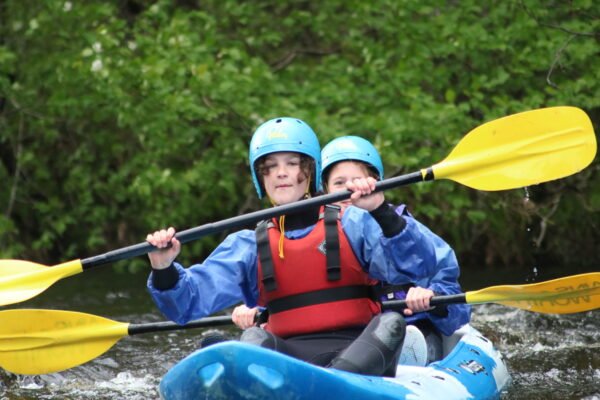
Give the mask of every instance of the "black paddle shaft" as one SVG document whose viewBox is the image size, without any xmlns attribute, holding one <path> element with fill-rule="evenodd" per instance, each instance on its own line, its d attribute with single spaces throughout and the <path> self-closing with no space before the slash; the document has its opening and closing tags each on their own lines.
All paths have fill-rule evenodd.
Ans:
<svg viewBox="0 0 600 400">
<path fill-rule="evenodd" d="M 462 304 L 466 303 L 466 296 L 463 292 L 458 294 L 450 295 L 435 296 L 431 298 L 430 303 L 431 306 L 441 305 L 456 304 Z M 389 301 L 384 301 L 382 304 L 385 310 L 401 310 L 406 308 L 406 300 L 391 300 Z"/>
<path fill-rule="evenodd" d="M 207 317 L 182 325 L 172 322 L 163 322 L 140 324 L 130 324 L 128 328 L 128 334 L 132 335 L 156 332 L 170 331 L 188 329 L 233 325 L 232 316 L 216 316 L 214 317 Z M 466 303 L 465 293 L 460 294 L 440 296 L 433 297 L 430 302 L 431 306 L 446 304 Z M 401 310 L 406 308 L 406 300 L 392 300 L 382 302 L 383 310 Z M 258 316 L 254 319 L 258 320 Z"/>
<path fill-rule="evenodd" d="M 324 205 L 338 202 L 350 198 L 352 193 L 348 190 L 315 197 L 242 215 L 178 232 L 175 236 L 181 243 L 185 243 L 196 240 L 208 235 L 231 229 L 245 226 L 282 215 L 293 213 Z M 138 244 L 119 249 L 81 260 L 84 271 L 93 267 L 146 254 L 158 249 L 146 241 Z M 377 182 L 375 192 L 382 191 L 401 186 L 434 179 L 432 168 L 428 168 L 425 176 L 419 171 Z"/>
<path fill-rule="evenodd" d="M 231 316 L 217 316 L 215 317 L 208 317 L 198 320 L 187 323 L 189 324 L 182 325 L 172 322 L 162 322 L 142 324 L 130 324 L 128 327 L 128 334 L 132 335 L 155 332 L 171 331 L 184 329 L 201 328 L 220 326 L 224 326 L 233 324 Z"/>
</svg>

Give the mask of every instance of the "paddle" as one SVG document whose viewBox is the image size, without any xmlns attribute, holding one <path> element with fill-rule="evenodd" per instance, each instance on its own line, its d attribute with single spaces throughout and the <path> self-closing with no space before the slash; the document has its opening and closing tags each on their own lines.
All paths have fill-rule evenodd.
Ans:
<svg viewBox="0 0 600 400">
<path fill-rule="evenodd" d="M 595 296 L 600 295 L 600 272 L 594 272 L 555 279 L 538 283 L 519 285 L 507 285 L 493 286 L 476 291 L 472 291 L 461 294 L 433 297 L 430 302 L 431 306 L 462 303 L 473 304 L 495 303 L 534 312 L 553 314 L 569 314 L 593 310 L 600 307 L 600 298 Z M 385 308 L 390 309 L 405 308 L 406 304 L 405 300 L 394 300 L 384 302 Z"/>
<path fill-rule="evenodd" d="M 18 374 L 33 375 L 51 373 L 71 368 L 92 360 L 109 350 L 121 337 L 145 333 L 228 325 L 233 324 L 230 316 L 210 317 L 195 321 L 183 326 L 170 322 L 149 323 L 140 325 L 119 322 L 89 314 L 68 311 L 33 309 L 0 310 L 0 366 L 6 370 Z"/>
<path fill-rule="evenodd" d="M 380 191 L 423 181 L 449 179 L 478 190 L 501 190 L 512 189 L 557 179 L 576 173 L 590 164 L 596 154 L 596 140 L 590 119 L 582 110 L 572 107 L 552 107 L 520 113 L 488 122 L 469 132 L 456 146 L 446 159 L 428 168 L 379 182 L 376 190 Z M 62 263 L 51 268 L 31 262 L 18 260 L 0 260 L 0 306 L 24 301 L 41 293 L 58 280 L 101 265 L 145 254 L 156 249 L 148 243 L 144 242 L 89 258 Z M 270 218 L 344 200 L 350 197 L 351 192 L 343 191 L 258 211 L 178 232 L 176 236 L 182 244 L 211 234 L 233 228 L 245 226 Z"/>
<path fill-rule="evenodd" d="M 205 318 L 182 326 L 169 322 L 134 325 L 115 321 L 93 315 L 68 311 L 19 309 L 0 311 L 0 366 L 5 369 L 14 373 L 36 375 L 59 371 L 77 366 L 95 358 L 107 351 L 124 336 L 145 333 L 232 324 L 231 317 L 227 316 Z M 471 304 L 496 303 L 540 313 L 568 314 L 592 310 L 600 308 L 600 272 L 590 273 L 561 278 L 535 284 L 494 286 L 472 292 L 446 296 L 437 296 L 431 299 L 432 304 L 446 304 L 467 303 Z M 385 301 L 383 307 L 395 309 L 404 306 L 404 301 Z"/>
</svg>

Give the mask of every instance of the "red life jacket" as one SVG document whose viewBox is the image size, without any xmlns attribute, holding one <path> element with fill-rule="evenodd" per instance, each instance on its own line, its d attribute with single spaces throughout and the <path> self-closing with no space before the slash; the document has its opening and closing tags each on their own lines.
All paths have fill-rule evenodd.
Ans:
<svg viewBox="0 0 600 400">
<path fill-rule="evenodd" d="M 381 312 L 380 304 L 372 300 L 371 288 L 378 282 L 369 277 L 358 261 L 341 227 L 339 207 L 326 205 L 324 215 L 306 237 L 299 239 L 284 239 L 284 258 L 280 258 L 278 250 L 280 235 L 276 220 L 263 222 L 258 225 L 256 232 L 259 260 L 258 265 L 259 299 L 258 304 L 266 307 L 269 312 L 267 330 L 281 337 L 286 337 L 366 325 L 375 315 Z"/>
</svg>

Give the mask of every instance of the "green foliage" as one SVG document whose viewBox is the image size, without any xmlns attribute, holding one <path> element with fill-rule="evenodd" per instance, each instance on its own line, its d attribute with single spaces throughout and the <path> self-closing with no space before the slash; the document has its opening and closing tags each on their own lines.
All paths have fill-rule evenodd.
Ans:
<svg viewBox="0 0 600 400">
<path fill-rule="evenodd" d="M 600 19 L 592 1 L 427 2 L 385 0 L 374 3 L 355 0 L 319 2 L 127 1 L 78 2 L 50 0 L 42 2 L 9 0 L 0 5 L 0 182 L 0 255 L 52 263 L 90 255 L 142 241 L 147 232 L 170 224 L 182 229 L 252 211 L 262 206 L 255 197 L 247 168 L 247 146 L 255 126 L 269 118 L 288 114 L 308 121 L 324 143 L 338 135 L 357 134 L 372 139 L 382 153 L 388 175 L 414 171 L 442 160 L 464 134 L 486 121 L 520 111 L 555 105 L 573 105 L 585 109 L 596 124 L 600 115 L 599 53 Z M 600 240 L 600 167 L 597 161 L 580 175 L 536 187 L 526 203 L 524 190 L 496 193 L 477 192 L 453 183 L 419 184 L 387 194 L 393 202 L 406 202 L 413 213 L 453 245 L 464 265 L 528 265 L 543 260 L 564 264 L 595 266 L 600 261 L 594 244 Z M 222 239 L 222 235 L 188 245 L 182 256 L 185 262 L 201 259 Z M 138 269 L 143 260 L 129 264 Z"/>
</svg>

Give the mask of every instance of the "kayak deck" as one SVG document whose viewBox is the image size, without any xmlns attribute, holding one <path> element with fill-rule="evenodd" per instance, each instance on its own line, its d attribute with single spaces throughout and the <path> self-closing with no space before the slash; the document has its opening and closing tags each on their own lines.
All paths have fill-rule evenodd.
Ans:
<svg viewBox="0 0 600 400">
<path fill-rule="evenodd" d="M 323 398 L 353 399 L 489 399 L 498 398 L 501 391 L 509 382 L 509 375 L 500 355 L 489 341 L 473 328 L 466 326 L 457 331 L 460 339 L 445 358 L 426 367 L 398 366 L 395 378 L 365 376 L 331 369 L 321 368 L 270 350 L 234 341 L 217 344 L 193 353 L 174 366 L 162 379 L 159 389 L 162 398 L 168 400 L 185 400 L 195 398 L 226 399 L 315 399 Z"/>
</svg>

